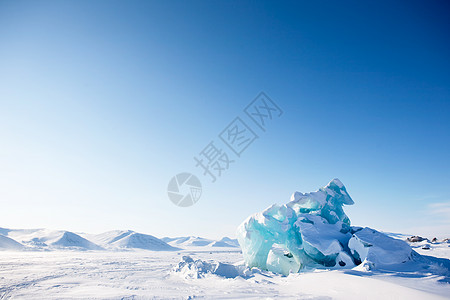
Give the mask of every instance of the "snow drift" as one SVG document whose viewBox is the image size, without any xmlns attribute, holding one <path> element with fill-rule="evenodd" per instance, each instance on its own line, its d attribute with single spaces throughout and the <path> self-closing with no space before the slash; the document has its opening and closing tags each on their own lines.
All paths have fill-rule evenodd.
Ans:
<svg viewBox="0 0 450 300">
<path fill-rule="evenodd" d="M 208 261 L 204 261 L 199 259 L 195 260 L 188 256 L 183 256 L 180 262 L 174 267 L 172 271 L 176 273 L 180 273 L 184 278 L 189 278 L 196 279 L 205 277 L 205 275 L 212 274 L 220 276 L 226 278 L 234 278 L 241 275 L 239 272 L 239 268 L 233 265 L 219 262 L 214 260 Z"/>
</svg>

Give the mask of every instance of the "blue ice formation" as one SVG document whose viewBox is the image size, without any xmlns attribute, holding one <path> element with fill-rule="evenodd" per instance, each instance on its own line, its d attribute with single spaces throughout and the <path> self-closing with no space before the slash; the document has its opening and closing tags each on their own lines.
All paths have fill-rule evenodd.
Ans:
<svg viewBox="0 0 450 300">
<path fill-rule="evenodd" d="M 307 269 L 316 268 L 352 268 L 363 262 L 367 265 L 397 263 L 399 259 L 411 259 L 411 249 L 405 242 L 393 239 L 370 228 L 350 227 L 350 220 L 343 210 L 343 205 L 350 205 L 355 204 L 339 179 L 334 179 L 324 187 L 315 192 L 307 193 L 294 192 L 289 203 L 282 205 L 273 205 L 262 212 L 254 214 L 245 220 L 238 228 L 237 237 L 242 250 L 245 262 L 248 267 L 256 267 L 285 275 Z M 384 253 L 389 250 L 395 244 L 393 254 L 390 259 L 382 259 Z"/>
</svg>

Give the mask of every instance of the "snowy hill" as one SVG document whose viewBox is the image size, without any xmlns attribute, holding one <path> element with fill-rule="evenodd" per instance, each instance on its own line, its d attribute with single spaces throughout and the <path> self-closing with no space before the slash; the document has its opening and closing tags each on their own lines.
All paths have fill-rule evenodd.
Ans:
<svg viewBox="0 0 450 300">
<path fill-rule="evenodd" d="M 14 250 L 27 249 L 41 250 L 46 249 L 56 249 L 61 250 L 65 249 L 78 250 L 105 250 L 105 248 L 117 250 L 122 249 L 141 249 L 157 251 L 170 251 L 179 250 L 179 248 L 172 246 L 161 240 L 151 235 L 139 233 L 129 230 L 116 230 L 98 234 L 75 233 L 68 231 L 60 230 L 38 229 L 14 229 L 0 228 L 0 249 L 12 249 Z"/>
<path fill-rule="evenodd" d="M 200 247 L 209 245 L 215 241 L 209 239 L 198 237 L 192 236 L 188 236 L 186 237 L 182 237 L 170 238 L 168 237 L 162 238 L 162 240 L 173 246 L 182 247 Z"/>
<path fill-rule="evenodd" d="M 173 246 L 185 248 L 198 247 L 239 247 L 237 240 L 235 240 L 225 237 L 218 241 L 213 240 L 200 237 L 192 236 L 188 236 L 186 237 L 178 237 L 174 238 L 166 237 L 162 238 L 162 240 Z"/>
<path fill-rule="evenodd" d="M 220 241 L 216 241 L 212 243 L 207 246 L 214 247 L 236 247 L 225 242 Z"/>
<path fill-rule="evenodd" d="M 21 250 L 25 247 L 23 245 L 19 243 L 12 239 L 0 234 L 0 250 Z"/>
<path fill-rule="evenodd" d="M 0 232 L 6 233 L 6 236 L 31 248 L 65 248 L 83 250 L 101 250 L 101 247 L 78 235 L 72 232 L 60 230 L 36 229 L 8 229 L 2 228 Z"/>
<path fill-rule="evenodd" d="M 184 238 L 177 240 L 176 244 L 186 247 L 198 247 L 207 246 L 214 242 L 213 240 L 208 239 L 199 237 L 191 236 L 190 237 Z"/>
<path fill-rule="evenodd" d="M 231 246 L 232 247 L 240 247 L 237 239 L 232 239 L 227 237 L 223 237 L 220 241 L 217 242 L 224 243 Z"/>
<path fill-rule="evenodd" d="M 88 250 L 102 250 L 102 247 L 99 246 L 76 234 L 71 232 L 65 231 L 64 231 L 61 237 L 54 241 L 52 241 L 48 244 L 58 247 L 73 247 L 80 248 Z"/>
<path fill-rule="evenodd" d="M 130 230 L 114 230 L 98 234 L 78 233 L 62 230 L 38 229 L 9 229 L 0 227 L 0 236 L 5 237 L 4 240 L 8 239 L 10 244 L 17 243 L 14 249 L 18 250 L 22 249 L 39 250 L 62 250 L 66 249 L 75 250 L 107 250 L 142 249 L 156 251 L 170 251 L 179 250 L 185 248 L 239 248 L 238 240 L 225 237 L 219 240 L 209 239 L 195 236 L 177 237 L 173 238 L 167 237 L 159 239 L 152 235 L 140 233 Z"/>
<path fill-rule="evenodd" d="M 123 248 L 132 249 L 141 249 L 157 251 L 169 251 L 178 250 L 179 248 L 174 247 L 159 239 L 151 235 L 144 234 L 135 232 L 130 230 L 125 231 L 119 230 L 115 230 L 113 231 L 109 231 L 101 234 L 95 235 L 85 235 L 85 237 L 101 245 L 106 248 L 113 249 L 119 249 Z"/>
</svg>

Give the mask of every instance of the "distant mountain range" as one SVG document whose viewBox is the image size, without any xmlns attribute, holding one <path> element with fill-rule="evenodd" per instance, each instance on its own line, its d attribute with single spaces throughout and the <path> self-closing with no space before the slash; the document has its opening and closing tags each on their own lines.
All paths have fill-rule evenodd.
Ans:
<svg viewBox="0 0 450 300">
<path fill-rule="evenodd" d="M 180 248 L 174 247 L 159 239 L 151 235 L 144 234 L 135 232 L 130 230 L 125 231 L 119 230 L 115 230 L 95 235 L 84 234 L 85 237 L 106 249 L 141 249 L 157 251 L 169 251 L 178 250 Z"/>
<path fill-rule="evenodd" d="M 59 230 L 37 229 L 12 229 L 0 228 L 0 236 L 11 239 L 22 246 L 22 249 L 67 249 L 90 250 L 102 250 L 102 247 L 86 239 L 75 233 L 67 231 Z M 6 245 L 0 245 L 0 249 L 5 249 L 10 250 L 11 248 Z"/>
<path fill-rule="evenodd" d="M 187 237 L 178 237 L 174 238 L 166 237 L 162 238 L 161 240 L 173 246 L 185 248 L 196 247 L 240 247 L 236 239 L 232 239 L 225 237 L 218 241 L 200 237 L 190 236 Z"/>
<path fill-rule="evenodd" d="M 200 247 L 208 248 L 213 247 L 234 248 L 238 248 L 239 246 L 236 240 L 225 237 L 218 241 L 194 236 L 171 238 L 167 237 L 159 239 L 151 235 L 136 232 L 129 230 L 114 230 L 99 234 L 76 233 L 62 230 L 36 229 L 14 229 L 0 228 L 0 250 L 46 250 L 50 249 L 61 250 L 118 250 L 141 249 L 155 251 L 172 251 L 181 250 L 185 248 Z"/>
</svg>

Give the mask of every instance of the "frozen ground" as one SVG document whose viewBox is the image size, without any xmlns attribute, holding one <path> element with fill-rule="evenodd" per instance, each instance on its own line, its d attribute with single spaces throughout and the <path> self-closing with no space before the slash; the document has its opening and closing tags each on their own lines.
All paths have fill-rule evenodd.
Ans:
<svg viewBox="0 0 450 300">
<path fill-rule="evenodd" d="M 294 299 L 445 299 L 450 297 L 450 286 L 448 277 L 416 272 L 364 272 L 353 270 L 318 271 L 307 273 L 292 274 L 286 277 L 266 272 L 256 272 L 247 277 L 224 278 L 210 273 L 199 279 L 186 278 L 181 274 L 172 271 L 182 257 L 188 255 L 194 259 L 200 259 L 204 261 L 215 260 L 224 263 L 237 264 L 243 259 L 240 250 L 235 248 L 201 248 L 197 247 L 189 250 L 171 251 L 153 251 L 141 250 L 119 251 L 59 251 L 0 251 L 0 299 L 78 299 L 82 298 L 97 299 L 190 299 L 194 298 L 215 299 L 269 299 L 273 298 Z M 450 257 L 450 244 L 442 244 L 437 247 L 440 257 Z M 426 250 L 420 250 L 422 254 L 429 255 L 433 253 Z"/>
</svg>

